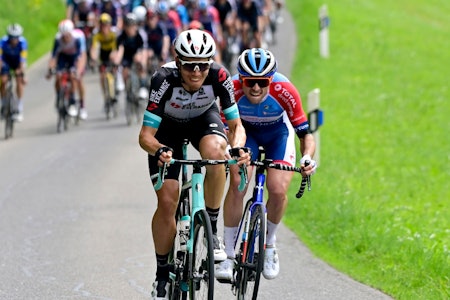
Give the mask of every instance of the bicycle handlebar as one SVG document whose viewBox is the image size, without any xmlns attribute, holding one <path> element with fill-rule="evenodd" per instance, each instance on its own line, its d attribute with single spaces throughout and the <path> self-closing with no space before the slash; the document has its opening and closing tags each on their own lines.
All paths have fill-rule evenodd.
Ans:
<svg viewBox="0 0 450 300">
<path fill-rule="evenodd" d="M 176 164 L 181 165 L 191 165 L 195 167 L 199 167 L 199 168 L 210 165 L 221 165 L 219 164 L 228 165 L 233 165 L 237 164 L 237 159 L 231 159 L 215 160 L 207 159 L 173 159 L 168 163 L 164 163 L 162 167 L 159 168 L 159 172 L 157 175 L 157 181 L 154 187 L 156 192 L 162 187 L 166 173 L 166 168 L 167 170 L 168 165 Z M 240 165 L 240 172 L 241 179 L 240 184 L 238 188 L 239 191 L 243 191 L 248 182 L 247 172 L 246 165 Z"/>
<path fill-rule="evenodd" d="M 264 159 L 263 161 L 251 161 L 250 165 L 261 166 L 259 167 L 278 169 L 278 170 L 291 171 L 299 173 L 303 172 L 301 167 L 290 166 L 278 163 L 273 163 L 273 161 L 268 159 Z M 312 190 L 311 189 L 311 178 L 309 174 L 308 176 L 304 177 L 302 177 L 302 180 L 298 191 L 296 194 L 296 198 L 300 198 L 303 196 L 306 186 L 308 186 L 308 191 Z M 306 161 L 304 166 L 308 166 L 310 162 Z"/>
</svg>

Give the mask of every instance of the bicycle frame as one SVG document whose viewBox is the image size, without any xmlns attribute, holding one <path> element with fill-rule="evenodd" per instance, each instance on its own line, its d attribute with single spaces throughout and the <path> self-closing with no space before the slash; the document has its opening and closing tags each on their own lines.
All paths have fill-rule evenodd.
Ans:
<svg viewBox="0 0 450 300">
<path fill-rule="evenodd" d="M 57 132 L 61 132 L 62 129 L 67 130 L 68 128 L 68 124 L 69 116 L 67 112 L 69 104 L 69 99 L 72 91 L 71 78 L 71 71 L 68 69 L 63 69 L 57 77 L 58 82 L 57 105 L 58 113 L 57 128 Z"/>
<path fill-rule="evenodd" d="M 244 212 L 248 210 L 249 214 L 246 216 L 245 221 L 243 218 L 239 226 L 238 232 L 241 230 L 242 226 L 245 226 L 245 233 L 242 237 L 243 249 L 243 255 L 241 259 L 241 263 L 245 262 L 247 258 L 246 256 L 248 247 L 249 234 L 250 226 L 250 222 L 257 206 L 261 206 L 266 217 L 267 211 L 266 207 L 264 203 L 264 195 L 265 177 L 264 169 L 258 167 L 255 176 L 255 186 L 253 190 L 253 196 L 251 200 L 247 202 Z M 235 240 L 235 249 L 239 242 L 239 236 L 237 236 Z M 265 216 L 264 221 L 264 228 L 266 228 L 267 219 Z M 264 242 L 264 250 L 266 244 L 265 240 L 266 236 L 263 236 Z M 251 250 L 250 254 L 252 255 L 255 253 Z"/>
<path fill-rule="evenodd" d="M 171 289 L 171 299 L 186 298 L 188 292 L 191 299 L 194 299 L 196 294 L 201 288 L 204 280 L 208 283 L 207 288 L 208 299 L 213 299 L 214 293 L 214 258 L 213 251 L 212 230 L 209 216 L 206 211 L 203 186 L 204 176 L 202 172 L 202 168 L 208 165 L 229 164 L 237 164 L 237 160 L 209 160 L 205 159 L 193 160 L 178 160 L 172 159 L 171 164 L 178 164 L 182 165 L 182 186 L 177 210 L 177 214 L 175 218 L 177 222 L 187 214 L 190 218 L 190 222 L 189 237 L 186 244 L 186 251 L 182 251 L 175 238 L 172 254 L 172 258 L 174 261 L 174 270 L 171 274 L 171 279 L 173 287 Z M 164 177 L 166 166 L 165 164 L 160 170 L 155 188 L 156 191 L 161 188 L 164 181 Z M 246 186 L 246 172 L 242 172 L 241 179 L 241 191 Z M 188 181 L 188 165 L 193 166 L 192 176 L 190 181 Z M 183 157 L 185 158 L 187 154 L 187 147 L 188 143 L 186 140 L 183 145 Z M 207 254 L 202 253 L 201 248 L 197 254 L 198 245 L 207 247 Z M 189 201 L 189 190 L 191 190 L 192 196 L 192 202 Z M 178 231 L 176 237 L 180 235 Z M 196 260 L 200 257 L 199 261 Z"/>
<path fill-rule="evenodd" d="M 260 148 L 258 159 L 257 161 L 252 161 L 250 164 L 256 166 L 255 179 L 255 184 L 253 191 L 252 198 L 247 201 L 238 228 L 238 233 L 234 242 L 234 247 L 236 254 L 236 262 L 231 284 L 233 293 L 237 295 L 237 299 L 257 298 L 259 286 L 260 278 L 263 268 L 266 245 L 267 211 L 264 201 L 264 190 L 266 177 L 265 173 L 266 169 L 270 168 L 301 173 L 301 168 L 275 163 L 267 159 L 261 160 L 264 149 Z M 297 198 L 301 197 L 307 183 L 309 188 L 310 181 L 309 177 L 304 177 L 302 181 L 299 192 L 296 194 Z"/>
</svg>

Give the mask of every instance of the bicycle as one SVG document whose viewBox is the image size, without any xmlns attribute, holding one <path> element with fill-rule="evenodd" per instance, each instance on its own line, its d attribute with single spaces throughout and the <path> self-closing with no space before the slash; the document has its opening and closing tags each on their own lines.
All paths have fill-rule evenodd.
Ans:
<svg viewBox="0 0 450 300">
<path fill-rule="evenodd" d="M 178 164 L 182 165 L 182 182 L 178 205 L 175 218 L 177 223 L 177 232 L 169 259 L 172 269 L 170 273 L 170 280 L 169 299 L 187 299 L 189 294 L 189 299 L 213 299 L 214 295 L 214 265 L 213 238 L 211 225 L 209 217 L 205 207 L 205 202 L 203 192 L 203 179 L 202 168 L 208 165 L 224 165 L 237 164 L 236 159 L 224 160 L 214 160 L 202 159 L 192 160 L 186 159 L 188 142 L 186 139 L 183 145 L 183 160 L 174 159 L 168 164 Z M 165 171 L 167 164 L 160 168 L 157 182 L 154 189 L 157 190 L 163 185 Z M 244 166 L 241 173 L 241 184 L 239 189 L 243 190 L 247 182 L 245 168 Z M 192 176 L 191 180 L 188 179 L 188 166 L 192 166 Z M 190 201 L 192 193 L 192 202 Z"/>
<path fill-rule="evenodd" d="M 18 111 L 17 104 L 17 100 L 14 94 L 13 82 L 11 73 L 8 73 L 8 79 L 6 85 L 6 93 L 3 105 L 3 111 L 2 109 L 3 116 L 5 120 L 5 139 L 11 138 L 13 135 L 14 123 L 15 119 L 15 115 Z"/>
<path fill-rule="evenodd" d="M 149 79 L 147 78 L 139 78 L 136 68 L 138 67 L 134 64 L 130 70 L 129 75 L 125 88 L 126 90 L 126 95 L 125 114 L 127 125 L 131 125 L 133 117 L 137 118 L 136 119 L 137 123 L 140 123 L 142 119 L 143 113 L 147 104 L 148 100 L 149 93 L 146 87 L 148 83 Z"/>
<path fill-rule="evenodd" d="M 105 112 L 107 121 L 111 118 L 111 113 L 114 118 L 116 118 L 118 114 L 117 107 L 117 101 L 116 80 L 116 74 L 117 66 L 109 64 L 105 68 L 105 75 L 102 83 L 104 90 Z"/>
<path fill-rule="evenodd" d="M 252 196 L 246 203 L 234 243 L 235 247 L 236 256 L 233 273 L 233 281 L 217 280 L 222 283 L 231 283 L 233 294 L 239 299 L 257 299 L 261 274 L 263 269 L 266 244 L 266 235 L 267 213 L 264 198 L 265 172 L 267 168 L 272 168 L 280 170 L 291 171 L 301 173 L 303 168 L 276 163 L 269 159 L 261 159 L 264 153 L 264 149 L 260 147 L 257 161 L 253 161 L 249 164 L 256 166 L 255 179 L 255 183 Z M 311 185 L 310 176 L 302 178 L 299 190 L 295 197 L 301 198 L 307 185 L 310 191 Z"/>
<path fill-rule="evenodd" d="M 60 133 L 68 130 L 68 124 L 71 117 L 68 113 L 71 99 L 73 96 L 73 91 L 71 79 L 71 70 L 67 68 L 62 69 L 64 70 L 59 71 L 59 75 L 56 80 L 59 80 L 58 90 L 57 91 L 56 108 L 58 113 L 57 122 L 57 132 Z M 79 108 L 77 114 L 73 117 L 76 125 L 79 123 Z M 56 71 L 52 70 L 49 75 L 54 75 Z"/>
</svg>

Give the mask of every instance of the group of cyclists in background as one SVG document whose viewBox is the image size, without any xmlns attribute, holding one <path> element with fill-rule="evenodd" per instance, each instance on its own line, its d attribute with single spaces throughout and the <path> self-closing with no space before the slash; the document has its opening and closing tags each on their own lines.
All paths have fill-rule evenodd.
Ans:
<svg viewBox="0 0 450 300">
<path fill-rule="evenodd" d="M 56 74 L 55 91 L 59 86 L 58 79 L 62 69 L 72 69 L 71 84 L 74 91 L 69 107 L 68 114 L 72 116 L 77 115 L 82 119 L 87 118 L 83 77 L 87 70 L 99 70 L 101 91 L 104 91 L 104 78 L 107 68 L 113 66 L 119 77 L 126 84 L 131 70 L 137 72 L 143 85 L 147 84 L 152 73 L 160 66 L 174 58 L 173 41 L 180 32 L 187 29 L 201 29 L 210 33 L 214 39 L 218 50 L 214 59 L 228 68 L 232 67 L 237 55 L 245 49 L 255 47 L 267 48 L 268 44 L 275 43 L 274 32 L 278 23 L 282 21 L 279 12 L 283 5 L 282 0 L 67 0 L 65 17 L 59 24 L 52 51 L 51 59 L 48 64 L 47 79 Z M 10 24 L 7 29 L 7 35 L 1 40 L 0 57 L 2 95 L 4 95 L 4 87 L 11 71 L 16 78 L 17 108 L 15 118 L 18 122 L 23 120 L 23 103 L 22 98 L 25 82 L 24 73 L 26 65 L 27 42 L 20 24 Z"/>
</svg>

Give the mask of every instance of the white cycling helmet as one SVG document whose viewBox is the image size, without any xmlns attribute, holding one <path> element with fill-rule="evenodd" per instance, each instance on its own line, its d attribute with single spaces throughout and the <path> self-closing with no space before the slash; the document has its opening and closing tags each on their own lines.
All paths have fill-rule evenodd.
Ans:
<svg viewBox="0 0 450 300">
<path fill-rule="evenodd" d="M 169 0 L 169 7 L 172 8 L 177 8 L 178 4 L 179 4 L 179 0 Z"/>
<path fill-rule="evenodd" d="M 136 17 L 138 22 L 142 22 L 146 20 L 147 12 L 147 10 L 145 6 L 139 5 L 141 6 L 135 6 L 137 7 L 133 8 L 132 12 Z"/>
<path fill-rule="evenodd" d="M 74 29 L 74 24 L 71 20 L 67 19 L 65 19 L 60 22 L 58 26 L 59 32 L 62 34 L 71 33 Z"/>
<path fill-rule="evenodd" d="M 7 33 L 9 37 L 19 37 L 23 34 L 23 30 L 22 26 L 16 23 L 12 24 L 7 27 Z"/>
<path fill-rule="evenodd" d="M 196 29 L 192 29 L 181 32 L 174 42 L 174 47 L 177 54 L 179 56 L 187 58 L 210 58 L 215 55 L 216 47 L 215 42 L 211 35 L 204 31 Z"/>
</svg>

